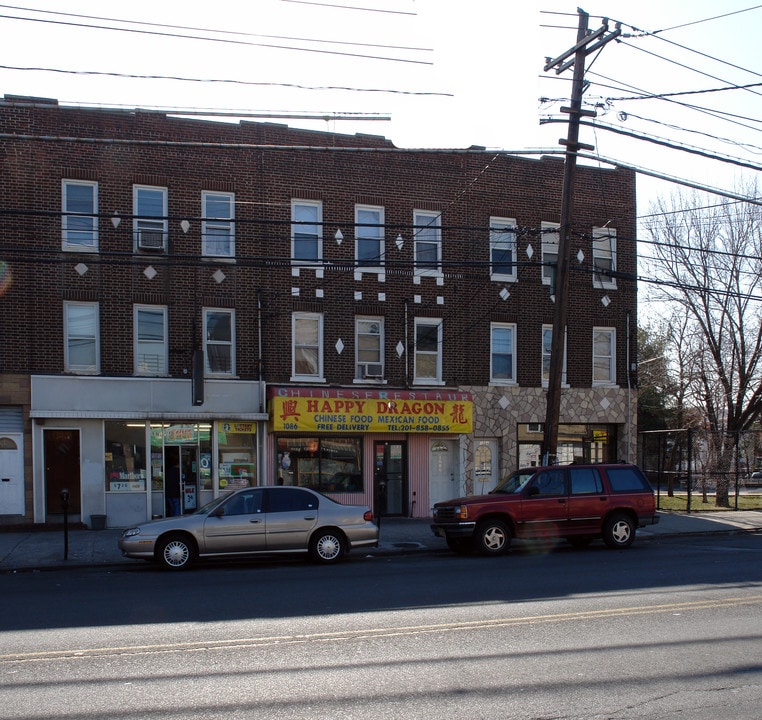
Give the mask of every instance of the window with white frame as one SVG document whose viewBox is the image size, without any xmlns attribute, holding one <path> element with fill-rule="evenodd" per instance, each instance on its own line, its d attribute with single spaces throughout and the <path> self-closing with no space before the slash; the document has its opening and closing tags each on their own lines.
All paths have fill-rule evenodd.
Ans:
<svg viewBox="0 0 762 720">
<path fill-rule="evenodd" d="M 313 262 L 322 259 L 322 202 L 318 201 L 298 200 L 292 200 L 292 260 L 299 262 Z"/>
<path fill-rule="evenodd" d="M 134 185 L 133 190 L 133 226 L 136 248 L 140 250 L 147 250 L 162 251 L 166 249 L 166 237 L 168 229 L 167 188 L 138 185 Z"/>
<path fill-rule="evenodd" d="M 442 250 L 441 213 L 419 210 L 414 210 L 414 257 L 416 274 L 441 274 Z"/>
<path fill-rule="evenodd" d="M 542 364 L 541 373 L 542 383 L 543 387 L 547 387 L 549 383 L 551 360 L 552 343 L 553 329 L 553 325 L 542 325 Z M 562 366 L 562 375 L 561 384 L 567 386 L 567 337 L 565 331 L 564 336 L 564 344 Z"/>
<path fill-rule="evenodd" d="M 384 372 L 384 355 L 383 351 L 384 345 L 384 319 L 380 317 L 357 317 L 355 321 L 356 369 L 356 380 L 377 380 L 383 378 Z"/>
<path fill-rule="evenodd" d="M 516 379 L 516 324 L 491 323 L 491 363 L 490 380 L 494 383 L 515 383 Z"/>
<path fill-rule="evenodd" d="M 559 242 L 560 236 L 559 232 L 560 224 L 544 222 L 541 225 L 541 230 L 542 240 L 541 245 L 542 253 L 542 280 L 543 284 L 550 285 L 554 279 L 558 261 Z"/>
<path fill-rule="evenodd" d="M 615 384 L 615 328 L 593 327 L 593 385 L 606 385 Z"/>
<path fill-rule="evenodd" d="M 203 313 L 203 328 L 205 347 L 205 371 L 207 376 L 233 376 L 235 372 L 235 314 L 232 309 L 204 308 Z"/>
<path fill-rule="evenodd" d="M 384 241 L 384 207 L 355 205 L 355 214 L 356 259 L 358 267 L 382 267 L 385 252 Z"/>
<path fill-rule="evenodd" d="M 233 193 L 222 193 L 203 191 L 202 196 L 202 212 L 203 216 L 202 229 L 202 255 L 213 257 L 233 258 L 235 254 L 235 198 Z"/>
<path fill-rule="evenodd" d="M 62 183 L 62 238 L 64 250 L 93 251 L 98 250 L 98 183 L 64 179 Z"/>
<path fill-rule="evenodd" d="M 64 364 L 66 372 L 90 374 L 99 372 L 100 357 L 99 328 L 99 308 L 98 303 L 81 302 L 64 302 L 64 335 L 65 339 L 64 356 Z"/>
<path fill-rule="evenodd" d="M 134 347 L 135 375 L 166 375 L 168 371 L 167 310 L 165 306 L 142 305 L 134 305 Z"/>
<path fill-rule="evenodd" d="M 490 217 L 490 252 L 491 280 L 515 282 L 517 278 L 516 225 L 516 219 Z"/>
<path fill-rule="evenodd" d="M 610 273 L 616 270 L 616 230 L 612 228 L 593 228 L 592 247 L 593 264 L 594 268 L 593 275 L 593 286 L 597 288 L 610 289 L 616 289 L 616 280 Z"/>
<path fill-rule="evenodd" d="M 292 375 L 294 379 L 323 379 L 323 315 L 319 313 L 294 312 L 292 316 Z"/>
<path fill-rule="evenodd" d="M 415 325 L 414 382 L 423 383 L 441 383 L 442 373 L 442 319 L 426 318 L 415 318 Z"/>
</svg>

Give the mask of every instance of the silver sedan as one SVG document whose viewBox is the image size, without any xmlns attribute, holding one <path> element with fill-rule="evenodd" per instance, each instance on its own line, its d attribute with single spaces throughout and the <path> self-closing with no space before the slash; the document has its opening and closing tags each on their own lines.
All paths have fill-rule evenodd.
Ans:
<svg viewBox="0 0 762 720">
<path fill-rule="evenodd" d="M 378 545 L 378 530 L 370 510 L 364 506 L 345 505 L 305 487 L 248 487 L 215 500 L 189 515 L 167 518 L 125 529 L 118 542 L 123 556 L 156 561 L 167 569 L 178 570 L 187 567 L 197 558 L 245 555 L 260 553 L 308 553 L 314 560 L 324 563 L 337 563 L 353 548 Z"/>
</svg>

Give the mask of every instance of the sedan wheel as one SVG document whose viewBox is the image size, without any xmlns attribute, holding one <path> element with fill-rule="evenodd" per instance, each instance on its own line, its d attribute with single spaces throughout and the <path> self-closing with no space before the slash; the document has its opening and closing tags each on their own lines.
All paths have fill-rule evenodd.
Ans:
<svg viewBox="0 0 762 720">
<path fill-rule="evenodd" d="M 194 559 L 195 554 L 195 550 L 190 541 L 181 536 L 170 536 L 161 542 L 158 546 L 156 556 L 159 562 L 165 569 L 174 570 L 180 570 L 188 567 Z"/>
<path fill-rule="evenodd" d="M 511 538 L 511 534 L 507 525 L 502 520 L 491 520 L 480 523 L 477 527 L 475 537 L 476 545 L 481 553 L 487 555 L 497 555 L 505 553 L 509 549 Z"/>
<path fill-rule="evenodd" d="M 345 553 L 345 542 L 341 534 L 335 531 L 320 531 L 311 539 L 309 551 L 312 559 L 322 563 L 335 563 L 341 560 Z"/>
<path fill-rule="evenodd" d="M 633 520 L 628 516 L 619 514 L 613 516 L 607 521 L 604 529 L 603 538 L 606 544 L 611 548 L 625 548 L 630 546 L 634 542 L 636 528 Z"/>
</svg>

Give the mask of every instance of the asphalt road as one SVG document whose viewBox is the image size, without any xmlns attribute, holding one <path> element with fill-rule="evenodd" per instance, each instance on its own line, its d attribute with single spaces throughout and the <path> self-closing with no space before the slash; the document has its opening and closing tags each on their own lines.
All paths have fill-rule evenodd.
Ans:
<svg viewBox="0 0 762 720">
<path fill-rule="evenodd" d="M 618 552 L 599 547 L 577 550 L 562 546 L 550 552 L 516 551 L 502 558 L 458 557 L 447 555 L 355 559 L 336 567 L 264 561 L 209 566 L 173 575 L 142 564 L 115 571 L 92 570 L 25 573 L 3 576 L 3 612 L 0 618 L 0 719 L 93 718 L 465 718 L 671 718 L 757 720 L 762 702 L 762 538 L 759 534 L 652 541 Z"/>
</svg>

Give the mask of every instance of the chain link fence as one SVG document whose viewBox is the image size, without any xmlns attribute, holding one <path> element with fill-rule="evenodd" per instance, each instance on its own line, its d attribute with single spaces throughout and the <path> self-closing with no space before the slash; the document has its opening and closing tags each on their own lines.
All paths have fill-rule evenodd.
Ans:
<svg viewBox="0 0 762 720">
<path fill-rule="evenodd" d="M 733 434 L 687 429 L 642 432 L 638 436 L 638 464 L 646 474 L 656 491 L 658 509 L 687 511 L 720 508 L 739 510 L 748 509 L 762 510 L 762 431 L 747 431 Z"/>
</svg>

